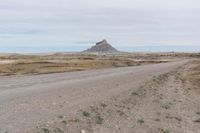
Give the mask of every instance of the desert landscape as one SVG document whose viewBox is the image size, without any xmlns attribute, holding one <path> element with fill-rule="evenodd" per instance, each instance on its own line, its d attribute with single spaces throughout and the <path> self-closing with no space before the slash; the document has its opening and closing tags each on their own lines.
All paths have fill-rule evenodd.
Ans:
<svg viewBox="0 0 200 133">
<path fill-rule="evenodd" d="M 200 100 L 199 96 L 200 66 L 199 53 L 179 53 L 175 52 L 155 53 L 141 52 L 135 53 L 119 52 L 104 40 L 91 48 L 79 53 L 62 53 L 40 54 L 0 54 L 0 133 L 191 133 L 196 133 L 200 132 L 200 108 L 199 104 Z"/>
<path fill-rule="evenodd" d="M 200 132 L 200 108 L 199 104 L 200 100 L 199 96 L 200 67 L 199 53 L 157 52 L 140 52 L 136 53 L 121 52 L 117 50 L 104 40 L 82 52 L 72 53 L 28 54 L 0 54 L 0 133 L 196 133 Z"/>
<path fill-rule="evenodd" d="M 0 133 L 200 133 L 200 29 L 200 13 L 200 0 L 0 0 Z"/>
<path fill-rule="evenodd" d="M 80 53 L 59 53 L 39 55 L 23 54 L 1 54 L 0 59 L 0 130 L 1 133 L 191 133 L 196 133 L 200 132 L 200 108 L 199 104 L 200 100 L 199 95 L 200 68 L 199 53 L 178 53 L 174 52 L 158 53 L 143 53 L 105 52 L 91 52 L 85 51 Z"/>
<path fill-rule="evenodd" d="M 42 56 L 38 55 L 32 56 L 34 55 L 19 55 L 1 56 L 0 59 L 0 75 L 8 76 L 11 75 L 20 75 L 41 74 L 56 73 L 65 72 L 80 71 L 94 69 L 108 68 L 115 67 L 122 67 L 135 66 L 145 64 L 150 64 L 166 62 L 171 61 L 170 59 L 157 59 L 159 60 L 146 59 L 143 57 L 136 59 L 137 58 L 131 55 L 101 55 L 73 54 L 55 54 L 53 55 L 44 55 Z"/>
<path fill-rule="evenodd" d="M 4 54 L 0 55 L 0 76 L 23 75 L 35 75 L 42 74 L 59 73 L 66 72 L 81 71 L 95 69 L 110 68 L 125 67 L 143 65 L 147 64 L 151 64 L 171 62 L 184 59 L 200 58 L 200 53 L 176 53 L 172 52 L 160 53 L 141 53 L 136 53 L 59 53 L 43 55 L 38 54 L 38 55 L 9 54 L 4 55 Z"/>
</svg>

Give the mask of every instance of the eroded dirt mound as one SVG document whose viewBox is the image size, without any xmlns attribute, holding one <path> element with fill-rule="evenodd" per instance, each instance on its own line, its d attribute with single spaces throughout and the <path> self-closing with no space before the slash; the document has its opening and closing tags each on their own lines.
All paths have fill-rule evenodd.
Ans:
<svg viewBox="0 0 200 133">
<path fill-rule="evenodd" d="M 191 89 L 200 94 L 200 61 L 194 61 L 189 64 L 191 65 L 188 65 L 184 73 L 184 78 L 185 84 L 189 90 Z"/>
</svg>

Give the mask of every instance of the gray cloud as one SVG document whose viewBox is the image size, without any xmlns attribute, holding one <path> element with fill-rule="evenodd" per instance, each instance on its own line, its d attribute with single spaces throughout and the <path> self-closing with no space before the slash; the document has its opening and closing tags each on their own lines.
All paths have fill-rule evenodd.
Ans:
<svg viewBox="0 0 200 133">
<path fill-rule="evenodd" d="M 159 45 L 167 46 L 168 45 L 200 45 L 199 43 L 200 27 L 198 26 L 200 22 L 200 1 L 196 0 L 152 0 L 148 1 L 144 0 L 103 0 L 99 1 L 91 0 L 20 0 L 0 0 L 0 45 L 9 46 L 52 46 L 57 45 L 66 47 L 69 45 L 81 46 L 85 45 L 90 46 L 89 42 L 96 42 L 103 38 L 107 38 L 112 43 L 116 46 L 121 47 Z"/>
</svg>

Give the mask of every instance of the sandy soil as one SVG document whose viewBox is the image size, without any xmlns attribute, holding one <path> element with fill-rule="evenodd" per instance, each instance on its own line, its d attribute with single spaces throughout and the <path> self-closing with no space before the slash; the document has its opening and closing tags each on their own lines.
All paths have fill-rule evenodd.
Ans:
<svg viewBox="0 0 200 133">
<path fill-rule="evenodd" d="M 147 114 L 153 112 L 153 108 L 149 108 L 151 97 L 138 99 L 136 111 L 130 104 L 130 111 L 141 113 L 141 115 L 137 115 L 137 117 L 122 117 L 124 113 L 116 109 L 124 107 L 117 103 L 121 101 L 125 105 L 129 105 L 129 100 L 126 100 L 130 91 L 136 91 L 154 77 L 168 72 L 173 70 L 187 62 L 187 60 L 176 62 L 141 66 L 110 69 L 85 71 L 81 72 L 74 72 L 58 74 L 41 75 L 33 76 L 22 76 L 0 77 L 0 131 L 6 131 L 9 133 L 20 133 L 43 132 L 47 133 L 50 132 L 71 132 L 73 133 L 80 132 L 82 128 L 88 132 L 122 132 L 119 128 L 125 132 L 134 131 L 145 132 L 149 127 L 148 125 L 143 129 L 140 124 L 136 128 L 133 123 L 129 129 L 130 123 L 125 119 L 129 119 L 133 122 L 138 122 L 133 119 L 138 120 L 142 125 L 143 121 L 138 119 L 148 120 L 145 115 L 154 117 L 154 115 Z M 93 111 L 100 101 L 101 103 L 107 100 L 106 105 L 102 104 L 100 106 L 104 108 L 108 103 L 109 107 L 108 110 L 103 108 L 101 112 L 105 111 L 105 115 L 102 115 L 97 109 L 96 114 L 89 113 L 88 108 L 92 108 L 94 106 Z M 168 101 L 164 100 L 161 109 L 168 108 Z M 66 123 L 71 123 L 71 126 L 67 128 Z M 141 95 L 139 92 L 132 95 Z M 152 89 L 146 88 L 146 92 Z M 133 126 L 135 130 L 129 130 Z M 65 127 L 60 127 L 63 123 Z M 108 111 L 111 114 L 106 115 Z M 125 101 L 119 99 L 124 99 L 125 96 Z M 114 101 L 110 100 L 114 98 Z M 77 115 L 78 119 L 75 119 Z M 97 120 L 97 123 L 93 122 Z M 171 100 L 170 96 L 168 99 Z M 117 122 L 118 120 L 122 121 Z"/>
</svg>

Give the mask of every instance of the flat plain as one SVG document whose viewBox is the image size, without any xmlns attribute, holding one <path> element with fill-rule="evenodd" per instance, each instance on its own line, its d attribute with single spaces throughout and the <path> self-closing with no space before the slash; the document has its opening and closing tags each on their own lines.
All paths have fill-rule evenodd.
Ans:
<svg viewBox="0 0 200 133">
<path fill-rule="evenodd" d="M 200 104 L 199 92 L 200 84 L 200 67 L 199 54 L 173 53 L 136 53 L 134 54 L 106 55 L 70 54 L 36 55 L 20 55 L 16 54 L 6 55 L 1 55 L 0 60 L 0 132 L 11 133 L 52 133 L 56 132 L 61 133 L 129 133 L 184 133 L 196 133 L 200 132 L 199 118 Z"/>
</svg>

